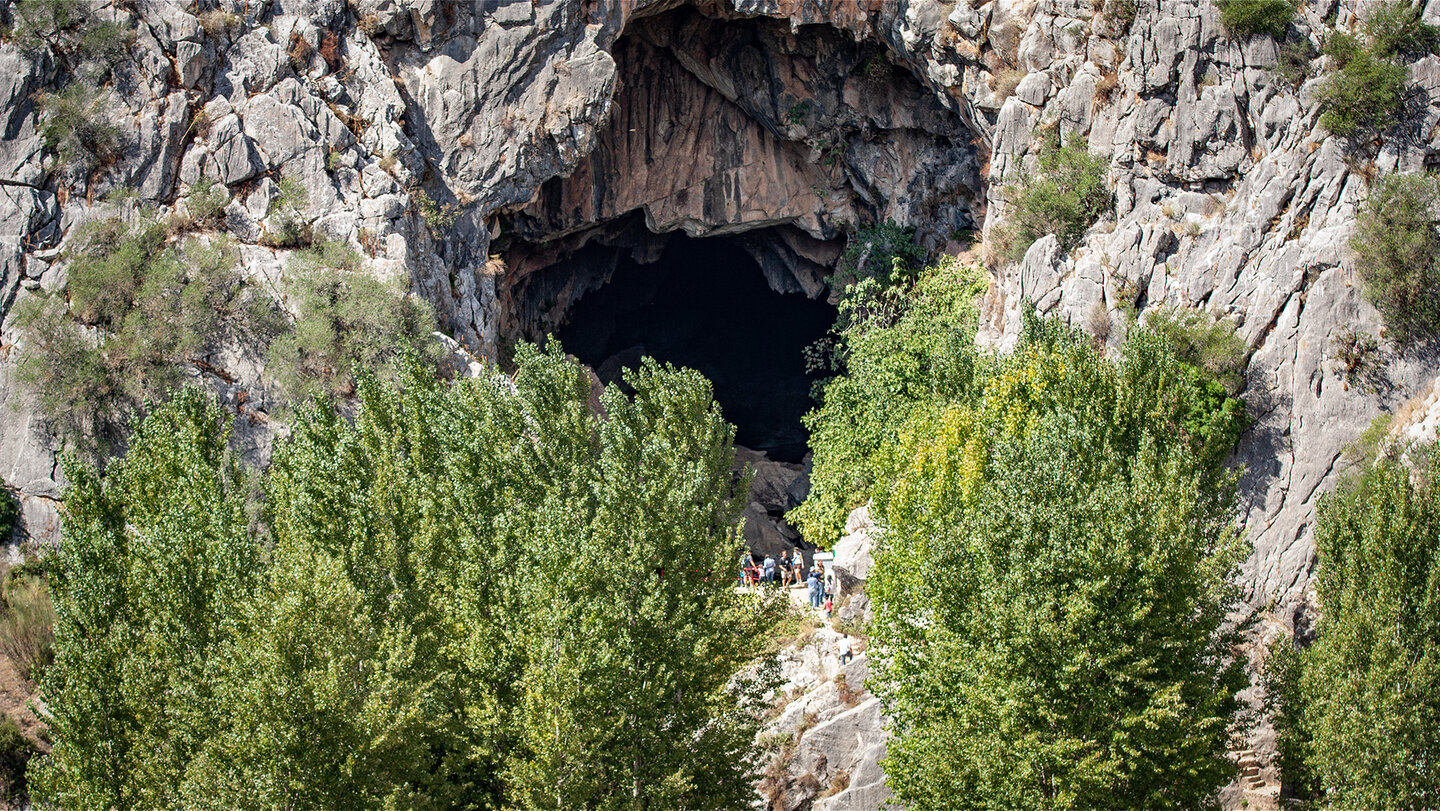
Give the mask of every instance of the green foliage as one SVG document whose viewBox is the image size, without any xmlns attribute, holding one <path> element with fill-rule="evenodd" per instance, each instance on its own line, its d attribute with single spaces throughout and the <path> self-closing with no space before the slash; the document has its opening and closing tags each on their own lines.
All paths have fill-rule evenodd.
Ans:
<svg viewBox="0 0 1440 811">
<path fill-rule="evenodd" d="M 1408 69 L 1359 46 L 1353 38 L 1337 33 L 1327 38 L 1324 51 L 1335 59 L 1340 68 L 1328 76 L 1319 89 L 1318 96 L 1321 112 L 1320 124 L 1335 135 L 1348 136 L 1364 131 L 1382 131 L 1397 123 L 1404 98 Z"/>
<path fill-rule="evenodd" d="M 132 24 L 103 19 L 96 13 L 102 7 L 84 0 L 16 0 L 9 9 L 12 26 L 10 35 L 23 51 L 35 55 L 47 52 L 55 56 L 63 73 L 91 84 L 103 83 L 113 65 L 123 57 L 134 39 L 134 28 Z"/>
<path fill-rule="evenodd" d="M 60 92 L 43 94 L 39 99 L 41 121 L 40 132 L 47 147 L 55 150 L 62 163 L 80 165 L 88 170 L 107 165 L 119 156 L 119 129 L 107 120 L 107 95 L 83 83 L 77 83 Z"/>
<path fill-rule="evenodd" d="M 279 248 L 291 248 L 309 246 L 313 239 L 311 228 L 304 216 L 304 210 L 308 200 L 308 193 L 299 180 L 293 177 L 284 177 L 278 182 L 279 193 L 273 201 L 267 214 L 270 220 L 260 240 L 262 244 Z"/>
<path fill-rule="evenodd" d="M 1332 359 L 1339 363 L 1347 383 L 1351 385 L 1358 385 L 1376 372 L 1375 366 L 1379 345 L 1374 336 L 1352 330 L 1347 330 L 1336 336 Z"/>
<path fill-rule="evenodd" d="M 0 615 L 0 650 L 14 665 L 23 678 L 35 681 L 53 659 L 55 614 L 46 582 L 42 577 L 21 573 L 12 568 L 5 578 L 0 593 L 3 598 L 3 611 Z"/>
<path fill-rule="evenodd" d="M 55 752 L 32 769 L 39 796 L 62 807 L 242 809 L 607 808 L 731 809 L 746 806 L 751 795 L 756 721 L 727 686 L 777 620 L 776 606 L 732 588 L 745 488 L 734 484 L 732 435 L 701 376 L 649 363 L 603 394 L 603 417 L 591 412 L 589 378 L 556 347 L 544 354 L 526 345 L 517 349 L 517 371 L 447 385 L 413 362 L 398 387 L 363 378 L 357 412 L 347 419 L 319 401 L 305 407 L 264 480 L 264 535 L 246 528 L 244 479 L 226 452 L 226 431 L 217 408 L 192 388 L 150 413 L 128 452 L 103 476 L 73 465 L 57 584 L 57 659 L 43 686 L 54 719 Z"/>
<path fill-rule="evenodd" d="M 1275 69 L 1277 76 L 1293 87 L 1297 88 L 1308 78 L 1312 61 L 1316 55 L 1308 37 L 1285 41 L 1280 48 Z"/>
<path fill-rule="evenodd" d="M 1235 774 L 1226 754 L 1236 691 L 1246 683 L 1241 664 L 1230 654 L 1239 632 L 1221 628 L 1238 597 L 1233 580 L 1246 550 L 1230 523 L 1236 477 L 1218 463 L 1238 435 L 1238 417 L 1222 414 L 1208 437 L 1176 430 L 1204 396 L 1164 338 L 1137 328 L 1118 363 L 1107 361 L 1082 338 L 1052 324 L 1034 323 L 1016 353 L 995 359 L 958 397 L 936 399 L 911 412 L 881 456 L 871 509 L 885 537 L 867 586 L 876 615 L 871 630 L 873 685 L 900 733 L 888 746 L 887 783 L 910 809 L 1116 808 L 1198 808 Z"/>
<path fill-rule="evenodd" d="M 856 292 L 850 287 L 872 279 L 881 288 L 907 285 L 913 282 L 926 259 L 927 253 L 915 240 L 915 228 L 899 225 L 891 220 L 863 228 L 849 238 L 836 273 L 830 280 L 832 287 L 840 290 L 842 299 L 852 296 Z"/>
<path fill-rule="evenodd" d="M 1356 219 L 1355 234 L 1350 244 L 1367 299 L 1381 312 L 1396 341 L 1401 342 L 1433 336 L 1440 328 L 1440 178 L 1429 175 L 1404 175 L 1392 174 L 1377 180 Z"/>
<path fill-rule="evenodd" d="M 7 486 L 0 485 L 0 541 L 8 542 L 13 538 L 20 521 L 20 505 L 15 491 Z"/>
<path fill-rule="evenodd" d="M 875 479 L 872 460 L 879 449 L 892 438 L 907 413 L 920 404 L 968 388 L 981 360 L 975 354 L 972 341 L 978 318 L 973 301 L 986 287 L 984 270 L 947 258 L 922 271 L 914 286 L 880 291 L 873 285 L 862 285 L 841 301 L 843 329 L 839 333 L 837 354 L 846 373 L 825 383 L 820 408 L 805 417 L 814 454 L 810 497 L 787 516 L 810 541 L 826 547 L 839 538 L 849 511 L 864 502 Z"/>
<path fill-rule="evenodd" d="M 1181 362 L 1197 368 L 1224 386 L 1230 394 L 1238 393 L 1244 387 L 1244 376 L 1250 348 L 1239 338 L 1232 323 L 1224 319 L 1217 319 L 1204 310 L 1189 308 L 1167 308 L 1152 312 L 1147 321 L 1147 328 L 1167 342 L 1175 355 Z"/>
<path fill-rule="evenodd" d="M 1282 647 L 1271 661 L 1270 687 L 1278 698 L 1280 746 L 1292 782 L 1302 795 L 1319 799 L 1330 809 L 1381 811 L 1434 807 L 1440 800 L 1440 776 L 1433 767 L 1440 750 L 1440 610 L 1440 478 L 1433 476 L 1434 451 L 1426 453 L 1427 469 L 1418 474 L 1399 461 L 1382 458 L 1321 502 L 1316 532 L 1318 559 L 1316 589 L 1321 609 L 1317 642 L 1304 652 Z"/>
<path fill-rule="evenodd" d="M 1282 41 L 1288 26 L 1295 14 L 1295 7 L 1290 0 L 1216 0 L 1222 24 L 1234 38 L 1243 39 L 1263 34 Z"/>
<path fill-rule="evenodd" d="M 1119 34 L 1126 34 L 1134 22 L 1138 12 L 1137 0 L 1105 0 L 1103 8 L 1105 16 L 1115 23 L 1115 31 Z"/>
<path fill-rule="evenodd" d="M 215 183 L 207 178 L 202 178 L 192 185 L 186 196 L 187 209 L 194 226 L 201 228 L 211 228 L 220 224 L 224 211 L 230 200 L 228 192 L 223 185 Z"/>
<path fill-rule="evenodd" d="M 439 204 L 423 189 L 417 187 L 411 191 L 411 195 L 421 216 L 432 236 L 437 239 L 441 238 L 459 218 L 462 210 L 454 203 Z"/>
<path fill-rule="evenodd" d="M 1063 147 L 1043 143 L 1038 152 L 1039 172 L 1022 179 L 1018 185 L 1007 186 L 1005 192 L 1011 204 L 1008 220 L 997 234 L 1001 254 L 1011 261 L 1018 261 L 1037 239 L 1050 234 L 1056 235 L 1063 250 L 1069 250 L 1078 245 L 1084 234 L 1112 205 L 1112 194 L 1107 184 L 1107 164 L 1105 159 L 1091 154 L 1084 140 L 1074 135 Z"/>
<path fill-rule="evenodd" d="M 1398 122 L 1402 114 L 1407 90 L 1408 68 L 1403 63 L 1440 50 L 1440 29 L 1421 22 L 1421 9 L 1402 1 L 1378 4 L 1364 22 L 1365 45 L 1349 35 L 1336 33 L 1327 38 L 1324 51 L 1333 58 L 1339 68 L 1324 81 L 1319 93 L 1322 126 L 1334 134 L 1345 136 L 1385 130 Z"/>
<path fill-rule="evenodd" d="M 25 736 L 16 722 L 8 716 L 0 717 L 0 800 L 9 803 L 25 803 L 28 799 L 28 786 L 26 778 L 26 767 L 38 752 L 33 742 Z"/>
<path fill-rule="evenodd" d="M 1364 20 L 1364 29 L 1371 51 L 1379 58 L 1397 58 L 1408 61 L 1434 53 L 1440 48 L 1440 28 L 1422 22 L 1422 8 L 1403 0 L 1377 4 Z"/>
<path fill-rule="evenodd" d="M 53 591 L 56 612 L 55 661 L 40 685 L 51 713 L 52 753 L 31 765 L 32 790 L 53 804 L 67 808 L 150 808 L 179 806 L 184 770 L 229 715 L 216 699 L 214 679 L 237 632 L 237 613 L 262 583 L 262 548 L 248 535 L 244 504 L 250 489 L 227 449 L 228 432 L 219 408 L 197 389 L 188 387 L 137 425 L 128 452 L 110 466 L 104 478 L 79 463 L 67 464 L 68 491 Z"/>
<path fill-rule="evenodd" d="M 434 315 L 428 305 L 393 283 L 380 280 L 365 270 L 360 255 L 343 242 L 324 242 L 293 256 L 287 272 L 287 292 L 297 314 L 294 329 L 274 340 L 268 355 L 270 373 L 289 398 L 298 400 L 318 391 L 347 397 L 355 392 L 357 370 L 381 370 L 406 351 L 433 352 Z"/>
<path fill-rule="evenodd" d="M 36 393 L 41 411 L 75 449 L 94 458 L 114 453 L 122 444 L 127 413 L 179 383 L 195 363 L 208 363 L 223 347 L 236 344 L 254 349 L 268 342 L 280 328 L 269 296 L 245 283 L 238 274 L 232 249 L 225 242 L 190 239 L 170 243 L 167 230 L 155 220 L 143 217 L 131 223 L 114 218 L 85 226 L 67 251 L 68 301 L 59 295 L 29 298 L 16 305 L 16 325 L 28 347 L 18 368 L 20 380 Z"/>
</svg>

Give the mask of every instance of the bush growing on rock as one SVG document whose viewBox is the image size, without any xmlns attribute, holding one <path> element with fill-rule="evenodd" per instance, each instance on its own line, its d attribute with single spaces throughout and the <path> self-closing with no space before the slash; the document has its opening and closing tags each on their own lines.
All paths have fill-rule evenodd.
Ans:
<svg viewBox="0 0 1440 811">
<path fill-rule="evenodd" d="M 1384 130 L 1396 124 L 1403 102 L 1408 69 L 1361 47 L 1353 37 L 1336 33 L 1327 38 L 1324 51 L 1339 66 L 1320 87 L 1318 96 L 1321 112 L 1320 124 L 1335 135 L 1348 136 L 1363 130 Z"/>
<path fill-rule="evenodd" d="M 1354 236 L 1350 244 L 1366 297 L 1381 312 L 1396 341 L 1403 342 L 1435 335 L 1440 328 L 1440 179 L 1432 175 L 1406 175 L 1392 174 L 1377 180 L 1356 218 Z"/>
<path fill-rule="evenodd" d="M 252 526 L 246 512 L 253 486 L 227 449 L 227 428 L 216 404 L 189 388 L 143 420 L 127 453 L 103 473 L 72 464 L 55 594 L 59 615 L 55 664 L 43 682 L 54 738 L 54 751 L 31 769 L 37 796 L 60 807 L 329 808 L 742 808 L 752 798 L 756 717 L 741 709 L 728 684 L 775 622 L 775 605 L 734 591 L 732 570 L 742 542 L 734 524 L 745 497 L 733 480 L 733 435 L 700 375 L 649 363 L 603 393 L 601 416 L 590 409 L 590 379 L 556 347 L 544 353 L 522 344 L 513 377 L 495 373 L 447 386 L 419 363 L 408 364 L 399 388 L 363 377 L 353 420 L 318 402 L 306 405 L 263 479 L 264 522 Z"/>
<path fill-rule="evenodd" d="M 122 445 L 126 414 L 178 384 L 197 364 L 209 366 L 226 347 L 247 346 L 254 350 L 280 330 L 272 299 L 240 278 L 233 250 L 225 241 L 171 240 L 167 228 L 148 215 L 132 221 L 109 219 L 85 226 L 66 253 L 68 284 L 66 295 L 39 295 L 16 304 L 16 323 L 27 348 L 18 365 L 19 379 L 37 395 L 40 410 L 73 448 L 96 459 L 117 451 Z"/>
<path fill-rule="evenodd" d="M 880 456 L 872 509 L 885 538 L 866 586 L 876 615 L 871 629 L 873 686 L 895 723 L 886 767 L 889 786 L 909 809 L 1111 808 L 1199 807 L 1235 774 L 1227 755 L 1236 691 L 1246 683 L 1241 664 L 1230 654 L 1238 633 L 1222 626 L 1238 597 L 1233 580 L 1246 549 L 1230 522 L 1236 477 L 1219 464 L 1243 427 L 1243 414 L 1211 402 L 1163 337 L 1139 328 L 1133 333 L 1119 362 L 1106 361 L 1079 335 L 1032 320 L 1019 349 L 977 372 L 971 389 L 914 408 Z M 1182 428 L 1206 407 L 1215 430 L 1192 433 Z"/>
<path fill-rule="evenodd" d="M 1112 205 L 1112 194 L 1107 183 L 1108 164 L 1105 159 L 1091 154 L 1084 140 L 1075 135 L 1063 147 L 1043 142 L 1038 151 L 1038 172 L 1026 176 L 1016 185 L 1007 186 L 1005 191 L 1011 205 L 1007 220 L 997 230 L 998 252 L 1011 261 L 1018 261 L 1038 238 L 1051 234 L 1056 235 L 1063 250 L 1069 250 L 1078 245 L 1084 234 Z"/>
<path fill-rule="evenodd" d="M 1222 24 L 1231 35 L 1241 39 L 1263 34 L 1271 36 L 1278 41 L 1283 39 L 1287 28 L 1295 14 L 1295 7 L 1290 0 L 1217 0 Z"/>
<path fill-rule="evenodd" d="M 1418 472 L 1399 460 L 1382 457 L 1321 502 L 1316 530 L 1317 557 L 1318 641 L 1301 652 L 1285 637 L 1276 643 L 1267 667 L 1268 688 L 1277 703 L 1276 725 L 1287 784 L 1300 795 L 1332 809 L 1382 811 L 1433 807 L 1440 802 L 1440 776 L 1432 766 L 1440 756 L 1440 655 L 1440 479 L 1433 475 L 1435 449 L 1419 453 L 1424 468 Z"/>
<path fill-rule="evenodd" d="M 1324 50 L 1333 60 L 1337 68 L 1319 89 L 1320 124 L 1331 133 L 1344 136 L 1370 131 L 1382 131 L 1396 124 L 1403 113 L 1409 71 L 1404 62 L 1435 52 L 1440 46 L 1440 29 L 1422 22 L 1420 9 L 1403 2 L 1386 2 L 1373 8 L 1363 25 L 1364 44 L 1350 35 L 1335 33 L 1326 38 Z"/>
<path fill-rule="evenodd" d="M 366 271 L 361 256 L 345 243 L 324 242 L 294 255 L 287 269 L 287 290 L 295 310 L 295 327 L 275 339 L 268 354 L 268 371 L 286 397 L 297 401 L 317 391 L 344 396 L 355 393 L 356 371 L 385 369 L 395 359 L 408 351 L 431 355 L 437 349 L 431 337 L 435 329 L 434 314 L 426 302 L 410 295 L 395 283 L 382 280 Z"/>
<path fill-rule="evenodd" d="M 118 128 L 106 119 L 107 96 L 84 84 L 75 84 L 60 92 L 44 94 L 39 100 L 41 120 L 40 131 L 47 147 L 54 150 L 63 164 L 77 164 L 87 171 L 107 165 L 118 157 L 120 136 Z"/>
</svg>

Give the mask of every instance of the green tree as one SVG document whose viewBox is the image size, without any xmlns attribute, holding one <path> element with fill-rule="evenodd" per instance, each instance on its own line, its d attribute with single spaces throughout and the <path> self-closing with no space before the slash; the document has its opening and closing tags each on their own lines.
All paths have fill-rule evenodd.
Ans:
<svg viewBox="0 0 1440 811">
<path fill-rule="evenodd" d="M 228 434 L 218 408 L 197 389 L 189 388 L 158 409 L 137 428 L 128 453 L 102 477 L 76 462 L 66 465 L 71 485 L 64 508 L 64 534 L 52 583 L 56 614 L 55 661 L 42 680 L 54 747 L 49 757 L 37 760 L 34 787 L 38 797 L 66 808 L 128 809 L 176 806 L 186 766 L 203 743 L 219 729 L 226 711 L 216 702 L 211 674 L 223 645 L 234 634 L 237 612 L 253 592 L 261 550 L 248 533 L 244 499 L 250 489 L 226 449 Z"/>
<path fill-rule="evenodd" d="M 1402 342 L 1434 335 L 1440 327 L 1440 179 L 1433 176 L 1393 174 L 1378 178 L 1356 218 L 1354 236 L 1350 244 L 1367 299 L 1378 308 L 1397 340 Z"/>
<path fill-rule="evenodd" d="M 1324 807 L 1373 811 L 1430 808 L 1440 803 L 1440 778 L 1433 766 L 1440 754 L 1440 482 L 1432 473 L 1437 451 L 1424 451 L 1425 468 L 1418 472 L 1394 458 L 1382 458 L 1321 502 L 1316 530 L 1317 562 L 1316 591 L 1320 606 L 1317 642 L 1298 653 L 1284 641 L 1271 660 L 1269 685 L 1282 709 L 1276 720 L 1289 783 L 1303 795 L 1321 800 Z"/>
<path fill-rule="evenodd" d="M 55 674 L 56 754 L 35 768 L 46 797 L 61 807 L 722 809 L 742 805 L 750 795 L 757 717 L 742 708 L 730 679 L 755 656 L 777 607 L 733 590 L 732 567 L 741 545 L 734 521 L 746 491 L 734 480 L 732 433 L 699 374 L 650 364 L 628 378 L 631 395 L 611 387 L 592 412 L 589 377 L 557 347 L 518 349 L 513 377 L 497 373 L 453 384 L 440 383 L 414 356 L 403 367 L 399 385 L 361 373 L 358 404 L 350 420 L 320 399 L 301 408 L 265 479 L 259 523 L 246 523 L 245 494 L 223 455 L 226 432 L 194 392 L 158 409 L 144 421 L 130 452 L 102 477 L 76 466 L 66 525 L 64 585 L 55 590 L 61 620 Z M 248 550 L 248 561 L 229 560 L 230 577 L 244 586 L 238 598 L 212 596 L 190 560 L 216 561 L 221 550 Z M 182 633 L 192 615 L 204 615 L 209 635 Z M 239 587 L 217 579 L 213 592 L 233 596 Z"/>
<path fill-rule="evenodd" d="M 884 288 L 861 283 L 842 300 L 837 354 L 844 372 L 823 384 L 820 406 L 805 418 L 814 452 L 810 497 L 787 516 L 809 540 L 825 547 L 839 538 L 849 512 L 866 500 L 876 477 L 873 460 L 880 448 L 893 437 L 911 409 L 934 398 L 947 398 L 971 389 L 977 365 L 984 365 L 974 349 L 973 338 L 978 321 L 975 300 L 987 281 L 983 269 L 943 257 L 938 263 L 921 271 L 914 285 Z"/>
<path fill-rule="evenodd" d="M 1233 578 L 1246 550 L 1230 523 L 1235 478 L 1218 463 L 1243 424 L 1243 417 L 1223 406 L 1205 422 L 1212 430 L 1192 433 L 1184 428 L 1205 396 L 1162 338 L 1137 329 L 1118 364 L 1104 360 L 1083 339 L 1051 324 L 1034 323 L 1021 347 L 977 380 L 978 391 L 916 409 L 882 456 L 872 508 L 885 538 L 867 586 L 876 614 L 871 630 L 875 686 L 899 733 L 888 748 L 887 775 L 898 799 L 913 809 L 1112 809 L 1198 807 L 1234 774 L 1225 755 L 1243 672 L 1229 651 L 1237 636 L 1221 627 L 1236 598 Z"/>
</svg>

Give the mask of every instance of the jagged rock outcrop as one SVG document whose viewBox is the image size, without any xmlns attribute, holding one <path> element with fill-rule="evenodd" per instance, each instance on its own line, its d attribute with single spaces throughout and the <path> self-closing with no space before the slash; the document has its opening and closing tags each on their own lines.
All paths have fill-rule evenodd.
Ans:
<svg viewBox="0 0 1440 811">
<path fill-rule="evenodd" d="M 767 801 L 766 808 L 793 811 L 846 811 L 881 808 L 891 796 L 880 765 L 890 733 L 879 702 L 864 685 L 869 677 L 868 657 L 862 652 L 843 665 L 836 652 L 842 633 L 824 625 L 800 643 L 779 653 L 783 682 L 777 692 L 786 699 L 778 715 L 767 724 L 761 736 L 772 750 L 760 791 Z M 852 637 L 857 648 L 863 643 Z"/>
</svg>

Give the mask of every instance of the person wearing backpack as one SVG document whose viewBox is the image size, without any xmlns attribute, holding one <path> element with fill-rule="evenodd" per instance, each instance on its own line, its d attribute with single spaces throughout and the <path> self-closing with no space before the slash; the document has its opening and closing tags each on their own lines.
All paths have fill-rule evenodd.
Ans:
<svg viewBox="0 0 1440 811">
<path fill-rule="evenodd" d="M 776 562 L 773 556 L 767 553 L 762 565 L 762 579 L 769 585 L 775 585 L 775 578 Z"/>
</svg>

